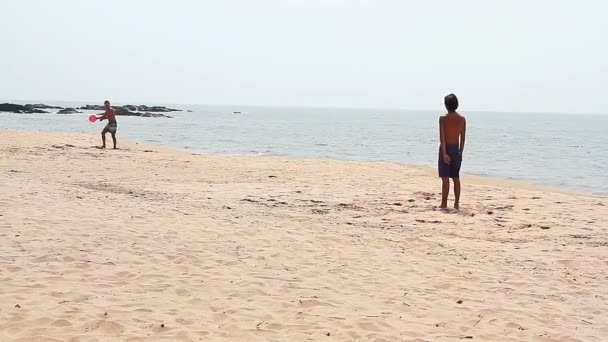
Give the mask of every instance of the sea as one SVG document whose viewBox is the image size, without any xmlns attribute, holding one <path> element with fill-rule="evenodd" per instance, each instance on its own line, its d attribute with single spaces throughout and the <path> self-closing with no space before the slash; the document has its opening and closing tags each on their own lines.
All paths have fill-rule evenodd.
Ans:
<svg viewBox="0 0 608 342">
<path fill-rule="evenodd" d="M 441 107 L 437 111 L 374 109 L 239 106 L 167 105 L 183 111 L 168 113 L 172 118 L 118 117 L 118 138 L 166 146 L 195 153 L 206 154 L 334 159 L 343 160 L 388 161 L 425 166 L 436 167 L 438 156 L 438 118 L 442 113 Z M 470 174 L 508 179 L 581 192 L 608 195 L 608 114 L 471 112 L 462 111 L 467 118 L 467 137 L 462 172 Z M 76 132 L 99 135 L 104 123 L 91 123 L 86 119 L 92 112 L 87 111 L 81 114 L 64 115 L 0 113 L 0 128 L 33 131 Z M 44 102 L 64 106 L 79 106 L 85 103 Z"/>
</svg>

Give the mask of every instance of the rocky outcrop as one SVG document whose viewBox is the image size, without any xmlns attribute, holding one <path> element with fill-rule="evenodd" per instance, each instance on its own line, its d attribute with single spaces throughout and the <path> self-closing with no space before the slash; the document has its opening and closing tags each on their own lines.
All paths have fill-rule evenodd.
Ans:
<svg viewBox="0 0 608 342">
<path fill-rule="evenodd" d="M 132 105 L 126 105 L 122 106 L 112 106 L 115 111 L 121 108 L 123 108 L 131 112 L 143 112 L 158 113 L 162 113 L 180 111 L 182 111 L 178 109 L 170 108 L 163 106 L 154 106 L 138 105 L 140 106 Z M 104 111 L 105 109 L 103 105 L 86 105 L 77 109 L 86 110 L 95 110 Z"/>
<path fill-rule="evenodd" d="M 76 109 L 85 110 L 89 110 L 104 111 L 105 109 L 106 108 L 102 105 L 85 105 L 87 106 L 82 106 Z"/>
<path fill-rule="evenodd" d="M 171 112 L 180 111 L 182 110 L 170 108 L 162 106 L 153 106 L 149 107 L 145 105 L 141 105 L 137 107 L 138 112 L 139 111 L 146 112 Z"/>
<path fill-rule="evenodd" d="M 73 108 L 66 108 L 58 111 L 57 114 L 72 114 L 83 113 Z"/>
<path fill-rule="evenodd" d="M 0 105 L 0 112 L 23 113 L 49 113 L 39 108 L 52 109 L 60 109 L 56 114 L 72 114 L 83 113 L 79 110 L 93 110 L 102 112 L 105 111 L 105 107 L 101 105 L 89 105 L 83 106 L 77 109 L 71 108 L 56 107 L 43 104 L 30 104 L 24 105 L 5 103 Z M 172 118 L 172 117 L 161 113 L 172 112 L 181 110 L 169 108 L 162 106 L 154 106 L 150 107 L 143 105 L 139 106 L 129 105 L 124 106 L 113 106 L 116 115 L 123 116 L 156 117 Z"/>
<path fill-rule="evenodd" d="M 48 105 L 44 104 L 26 104 L 25 106 L 32 109 L 63 109 L 63 107 L 57 106 Z"/>
<path fill-rule="evenodd" d="M 135 111 L 139 111 L 138 107 L 133 105 L 126 105 L 121 107 L 124 108 L 128 110 L 133 112 Z"/>
<path fill-rule="evenodd" d="M 25 105 L 14 104 L 8 103 L 2 103 L 4 104 L 0 104 L 0 112 L 22 113 L 48 113 L 48 112 Z"/>
<path fill-rule="evenodd" d="M 154 113 L 146 112 L 144 113 L 139 113 L 141 117 L 157 117 L 168 118 L 172 118 L 174 117 L 163 114 L 159 113 Z"/>
<path fill-rule="evenodd" d="M 129 116 L 150 117 L 158 117 L 171 118 L 171 116 L 166 116 L 168 115 L 158 113 L 142 112 L 136 112 L 128 110 L 125 105 L 125 107 L 113 107 L 117 116 Z"/>
</svg>

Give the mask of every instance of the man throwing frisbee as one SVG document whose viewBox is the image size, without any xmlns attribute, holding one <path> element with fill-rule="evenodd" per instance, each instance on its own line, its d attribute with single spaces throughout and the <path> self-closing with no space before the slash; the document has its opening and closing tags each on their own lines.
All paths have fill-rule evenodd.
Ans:
<svg viewBox="0 0 608 342">
<path fill-rule="evenodd" d="M 110 132 L 113 142 L 113 149 L 117 149 L 116 133 L 117 131 L 117 123 L 114 110 L 112 109 L 108 100 L 104 101 L 105 109 L 105 113 L 101 114 L 96 118 L 102 121 L 108 119 L 108 124 L 104 128 L 101 133 L 102 137 L 102 148 L 106 149 L 106 133 Z"/>
</svg>

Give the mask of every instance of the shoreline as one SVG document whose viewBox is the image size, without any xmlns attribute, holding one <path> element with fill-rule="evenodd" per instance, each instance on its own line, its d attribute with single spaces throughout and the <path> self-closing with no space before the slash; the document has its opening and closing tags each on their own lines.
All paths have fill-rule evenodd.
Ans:
<svg viewBox="0 0 608 342">
<path fill-rule="evenodd" d="M 311 158 L 301 157 L 264 155 L 257 156 L 242 154 L 231 154 L 198 152 L 194 149 L 180 148 L 154 143 L 142 142 L 125 139 L 119 139 L 119 145 L 126 143 L 127 145 L 156 147 L 191 155 L 199 155 L 203 157 L 222 158 L 265 159 L 303 161 L 330 161 L 350 163 L 374 163 L 393 164 L 408 168 L 413 168 L 421 171 L 425 171 L 429 176 L 437 178 L 439 189 L 440 187 L 439 179 L 436 175 L 436 168 L 427 165 L 411 164 L 397 161 L 381 160 L 351 159 L 322 158 L 310 157 Z M 608 197 L 608 194 L 579 191 L 564 187 L 541 185 L 526 181 L 509 179 L 493 176 L 488 176 L 462 172 L 461 179 L 471 179 L 474 183 L 478 184 L 508 186 L 530 190 L 549 191 L 551 192 L 599 197 Z M 0 128 L 0 131 L 48 134 L 72 135 L 83 138 L 91 138 L 91 134 L 75 132 L 68 132 L 21 130 L 17 130 Z"/>
<path fill-rule="evenodd" d="M 439 181 L 424 170 L 395 163 L 200 156 L 161 146 L 121 143 L 119 150 L 98 150 L 97 135 L 3 131 L 0 135 L 0 229 L 0 340 L 151 340 L 344 341 L 361 340 L 504 341 L 553 340 L 584 341 L 608 339 L 608 291 L 604 269 L 608 263 L 607 198 L 468 181 L 459 212 L 439 211 Z"/>
<path fill-rule="evenodd" d="M 423 171 L 431 177 L 437 178 L 437 186 L 440 190 L 440 181 L 436 174 L 437 170 L 432 166 L 416 164 L 409 164 L 404 162 L 385 160 L 351 159 L 324 158 L 310 157 L 277 156 L 271 155 L 259 155 L 212 153 L 199 152 L 195 149 L 183 148 L 179 148 L 161 144 L 136 141 L 125 139 L 119 139 L 119 145 L 124 144 L 128 146 L 143 146 L 159 148 L 174 152 L 211 158 L 260 159 L 302 161 L 327 161 L 349 163 L 363 163 L 392 164 L 407 168 L 415 169 Z M 461 179 L 468 179 L 472 180 L 474 184 L 481 184 L 491 186 L 508 186 L 527 190 L 548 191 L 557 193 L 588 196 L 592 197 L 607 198 L 608 194 L 581 191 L 577 191 L 567 187 L 563 187 L 546 185 L 541 185 L 521 180 L 503 178 L 496 176 L 490 176 L 461 172 Z M 74 135 L 76 138 L 89 139 L 93 136 L 87 133 L 47 131 L 19 130 L 0 128 L 0 132 L 4 131 L 18 133 L 29 133 L 69 135 Z M 463 186 L 467 185 L 463 182 Z"/>
</svg>

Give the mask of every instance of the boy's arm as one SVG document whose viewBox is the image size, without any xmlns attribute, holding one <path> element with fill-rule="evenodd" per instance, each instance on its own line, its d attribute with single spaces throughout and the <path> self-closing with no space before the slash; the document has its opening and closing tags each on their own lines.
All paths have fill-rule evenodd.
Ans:
<svg viewBox="0 0 608 342">
<path fill-rule="evenodd" d="M 464 151 L 466 136 L 466 119 L 463 118 L 464 122 L 462 131 L 460 137 L 460 153 L 462 154 Z"/>
<path fill-rule="evenodd" d="M 447 154 L 445 143 L 445 132 L 443 119 L 444 119 L 442 115 L 439 119 L 439 127 L 440 143 L 440 147 L 443 155 Z"/>
<path fill-rule="evenodd" d="M 96 117 L 99 119 L 97 120 L 104 121 L 102 120 L 107 119 L 107 117 L 106 113 L 102 113 L 98 114 L 100 116 Z"/>
</svg>

